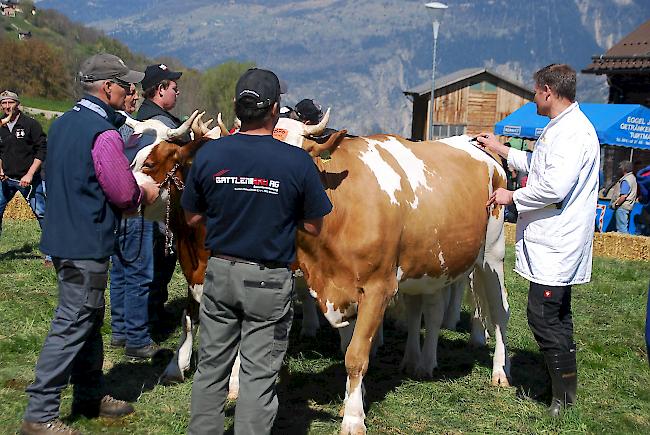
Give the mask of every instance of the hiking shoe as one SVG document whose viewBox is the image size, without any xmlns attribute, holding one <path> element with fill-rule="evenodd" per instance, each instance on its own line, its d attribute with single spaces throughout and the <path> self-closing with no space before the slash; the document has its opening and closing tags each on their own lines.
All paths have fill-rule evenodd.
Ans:
<svg viewBox="0 0 650 435">
<path fill-rule="evenodd" d="M 61 435 L 81 435 L 81 432 L 66 425 L 59 419 L 54 419 L 47 422 L 38 423 L 23 421 L 20 428 L 20 435 L 48 435 L 52 434 Z"/>
<path fill-rule="evenodd" d="M 150 344 L 142 347 L 136 348 L 125 347 L 125 354 L 127 357 L 141 359 L 147 359 L 151 358 L 162 349 L 159 345 L 155 343 Z"/>
<path fill-rule="evenodd" d="M 128 403 L 124 401 L 116 399 L 109 395 L 105 395 L 101 400 L 97 400 L 80 402 L 73 402 L 71 413 L 73 415 L 80 415 L 89 418 L 101 417 L 116 418 L 125 416 L 134 412 L 134 408 Z"/>
<path fill-rule="evenodd" d="M 118 348 L 124 348 L 126 344 L 126 339 L 121 339 L 111 338 L 110 345 L 111 347 Z"/>
</svg>

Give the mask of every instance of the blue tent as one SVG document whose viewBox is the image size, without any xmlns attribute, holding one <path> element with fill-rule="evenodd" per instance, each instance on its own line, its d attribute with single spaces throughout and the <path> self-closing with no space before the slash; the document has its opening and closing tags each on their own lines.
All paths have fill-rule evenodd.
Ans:
<svg viewBox="0 0 650 435">
<path fill-rule="evenodd" d="M 586 104 L 580 104 L 581 109 L 590 120 L 594 126 L 601 144 L 621 146 L 650 150 L 650 108 L 641 105 L 623 104 Z M 536 107 L 534 103 L 528 103 L 495 125 L 495 134 L 500 135 L 537 139 L 550 119 L 536 114 Z"/>
</svg>

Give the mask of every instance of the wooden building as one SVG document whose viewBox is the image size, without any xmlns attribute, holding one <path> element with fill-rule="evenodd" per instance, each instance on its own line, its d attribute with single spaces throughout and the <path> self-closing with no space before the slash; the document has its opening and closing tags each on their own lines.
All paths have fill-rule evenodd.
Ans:
<svg viewBox="0 0 650 435">
<path fill-rule="evenodd" d="M 495 123 L 499 121 L 533 99 L 534 92 L 519 83 L 484 68 L 469 68 L 435 79 L 434 126 L 434 137 L 445 137 L 462 134 L 474 135 L 484 131 L 492 131 Z M 422 140 L 428 138 L 429 120 L 429 107 L 431 91 L 431 83 L 427 82 L 413 89 L 405 91 L 404 94 L 412 100 L 413 104 L 411 139 Z"/>
<path fill-rule="evenodd" d="M 592 61 L 582 72 L 586 74 L 606 75 L 609 88 L 608 104 L 640 104 L 650 107 L 650 19 L 642 24 L 603 54 L 592 57 Z M 610 184 L 618 179 L 617 164 L 623 160 L 629 160 L 633 162 L 636 170 L 650 164 L 650 151 L 631 148 L 606 145 L 602 147 L 601 158 L 606 185 Z"/>
</svg>

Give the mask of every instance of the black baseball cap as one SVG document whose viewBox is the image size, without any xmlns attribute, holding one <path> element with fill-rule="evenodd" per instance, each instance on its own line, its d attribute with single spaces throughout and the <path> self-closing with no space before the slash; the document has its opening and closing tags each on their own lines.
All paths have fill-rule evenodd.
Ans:
<svg viewBox="0 0 650 435">
<path fill-rule="evenodd" d="M 119 80 L 126 83 L 138 83 L 143 80 L 145 74 L 141 72 L 130 70 L 120 58 L 114 55 L 106 53 L 101 53 L 92 56 L 83 62 L 80 68 L 79 77 L 82 82 L 92 82 L 102 80 L 108 80 L 112 79 Z"/>
<path fill-rule="evenodd" d="M 272 104 L 279 101 L 280 94 L 285 93 L 281 82 L 273 72 L 265 69 L 251 68 L 244 73 L 239 79 L 236 85 L 235 95 L 236 101 L 246 107 L 253 108 L 266 108 L 272 106 Z"/>
<path fill-rule="evenodd" d="M 321 106 L 319 105 L 311 99 L 302 99 L 296 106 L 296 111 L 298 115 L 301 120 L 306 120 L 314 123 L 318 123 L 321 119 L 323 114 Z"/>
<path fill-rule="evenodd" d="M 161 63 L 162 64 L 150 65 L 145 68 L 144 78 L 142 81 L 142 88 L 145 90 L 158 85 L 161 81 L 166 80 L 176 81 L 182 76 L 182 72 L 176 72 L 169 69 L 166 65 Z"/>
</svg>

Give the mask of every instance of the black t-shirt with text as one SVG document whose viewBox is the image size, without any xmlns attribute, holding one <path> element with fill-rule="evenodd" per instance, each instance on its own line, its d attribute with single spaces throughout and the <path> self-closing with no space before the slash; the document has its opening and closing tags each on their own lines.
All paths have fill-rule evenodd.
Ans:
<svg viewBox="0 0 650 435">
<path fill-rule="evenodd" d="M 236 134 L 207 142 L 198 150 L 189 172 L 181 200 L 182 207 L 187 211 L 205 215 L 207 228 L 206 248 L 220 253 L 257 261 L 273 261 L 291 263 L 295 258 L 295 239 L 297 224 L 301 220 L 318 218 L 330 213 L 332 206 L 324 190 L 316 167 L 308 154 L 303 150 L 275 139 L 271 135 L 264 136 Z"/>
</svg>

